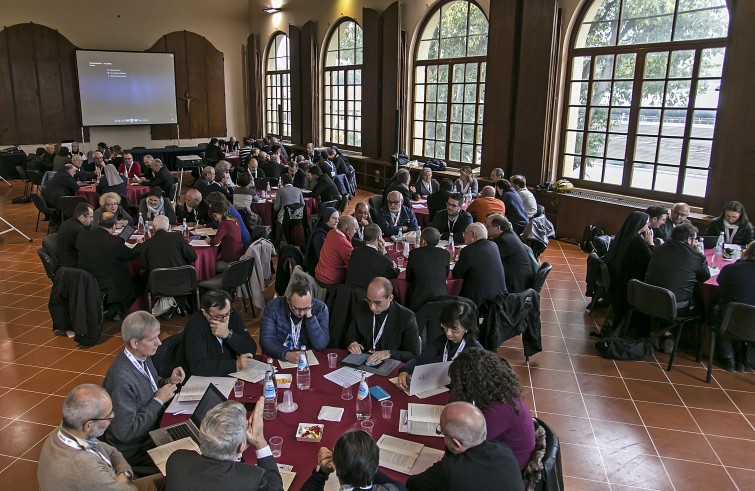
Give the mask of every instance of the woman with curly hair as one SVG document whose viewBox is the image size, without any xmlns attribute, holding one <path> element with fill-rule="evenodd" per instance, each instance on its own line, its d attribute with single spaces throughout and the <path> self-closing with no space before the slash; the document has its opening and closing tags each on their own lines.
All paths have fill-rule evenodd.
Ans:
<svg viewBox="0 0 755 491">
<path fill-rule="evenodd" d="M 536 442 L 533 420 L 529 409 L 521 394 L 521 387 L 518 377 L 509 364 L 494 353 L 483 349 L 468 349 L 461 353 L 452 363 L 449 370 L 451 381 L 451 401 L 465 401 L 473 404 L 481 410 L 485 416 L 487 429 L 487 440 L 500 442 L 508 446 L 514 454 L 521 470 L 526 467 L 534 451 Z"/>
</svg>

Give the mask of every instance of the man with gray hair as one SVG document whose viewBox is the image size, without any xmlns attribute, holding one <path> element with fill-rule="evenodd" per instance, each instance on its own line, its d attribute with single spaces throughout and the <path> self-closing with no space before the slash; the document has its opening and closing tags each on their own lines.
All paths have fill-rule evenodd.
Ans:
<svg viewBox="0 0 755 491">
<path fill-rule="evenodd" d="M 198 438 L 201 454 L 188 450 L 178 450 L 169 457 L 166 467 L 166 478 L 167 490 L 185 491 L 189 490 L 218 491 L 241 489 L 252 491 L 274 491 L 283 489 L 282 479 L 271 451 L 264 436 L 263 427 L 263 416 L 264 398 L 260 397 L 250 418 L 246 420 L 246 411 L 240 403 L 233 401 L 224 401 L 210 410 L 201 421 Z M 251 465 L 240 461 L 242 454 L 249 446 L 253 446 L 256 452 L 257 466 Z"/>
<path fill-rule="evenodd" d="M 149 165 L 152 170 L 154 178 L 148 179 L 143 176 L 140 180 L 141 183 L 152 188 L 158 188 L 163 191 L 164 196 L 168 196 L 171 187 L 175 182 L 175 178 L 167 167 L 163 163 L 160 159 L 152 159 Z"/>
<path fill-rule="evenodd" d="M 37 473 L 40 490 L 150 490 L 161 488 L 163 479 L 159 474 L 135 480 L 131 466 L 117 449 L 96 439 L 105 432 L 114 416 L 113 405 L 110 397 L 104 389 L 93 384 L 83 384 L 73 388 L 64 401 L 62 411 L 63 419 L 61 425 L 47 437 L 40 455 Z"/>
<path fill-rule="evenodd" d="M 420 474 L 408 477 L 406 484 L 409 491 L 470 491 L 496 489 L 503 489 L 511 491 L 524 490 L 520 469 L 510 448 L 500 443 L 486 440 L 487 434 L 484 415 L 478 408 L 466 402 L 452 402 L 445 407 L 441 414 L 440 421 L 436 432 L 443 437 L 447 451 L 441 460 Z"/>
<path fill-rule="evenodd" d="M 103 384 L 112 399 L 114 411 L 114 418 L 105 433 L 105 441 L 118 449 L 132 466 L 153 467 L 152 461 L 145 450 L 154 446 L 149 436 L 149 432 L 157 428 L 165 406 L 173 397 L 176 391 L 176 386 L 184 381 L 185 373 L 180 366 L 174 369 L 170 378 L 166 379 L 159 376 L 150 358 L 161 344 L 159 337 L 160 325 L 156 318 L 146 311 L 137 311 L 127 316 L 122 322 L 121 333 L 125 346 L 124 350 L 118 354 L 108 369 Z"/>
<path fill-rule="evenodd" d="M 476 222 L 468 225 L 463 234 L 466 246 L 461 251 L 457 262 L 452 273 L 453 277 L 464 280 L 460 295 L 471 300 L 479 307 L 484 301 L 493 299 L 500 294 L 507 293 L 504 270 L 499 255 L 497 246 L 490 241 L 486 240 L 488 236 L 485 226 L 481 223 Z"/>
<path fill-rule="evenodd" d="M 151 238 L 137 247 L 141 259 L 140 264 L 140 271 L 144 278 L 148 279 L 151 272 L 157 268 L 170 268 L 184 266 L 195 263 L 197 257 L 196 252 L 181 235 L 170 231 L 170 223 L 168 217 L 164 215 L 159 215 L 153 218 L 154 233 Z"/>
</svg>

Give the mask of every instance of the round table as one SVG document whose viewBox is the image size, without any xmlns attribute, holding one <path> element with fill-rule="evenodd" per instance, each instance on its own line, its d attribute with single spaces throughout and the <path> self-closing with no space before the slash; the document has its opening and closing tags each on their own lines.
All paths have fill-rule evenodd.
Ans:
<svg viewBox="0 0 755 491">
<path fill-rule="evenodd" d="M 272 197 L 256 202 L 250 203 L 250 210 L 260 216 L 264 225 L 272 226 L 274 220 L 273 213 L 273 203 L 275 198 L 276 192 L 272 191 Z M 308 216 L 312 216 L 316 214 L 318 210 L 318 204 L 315 198 L 304 197 L 306 211 Z"/>
<path fill-rule="evenodd" d="M 296 388 L 296 369 L 280 370 L 276 361 L 275 366 L 280 372 L 294 375 L 291 387 L 294 401 L 299 406 L 295 412 L 286 414 L 279 411 L 276 419 L 264 422 L 264 433 L 267 440 L 274 436 L 283 437 L 283 447 L 281 455 L 275 462 L 293 465 L 296 476 L 290 489 L 299 489 L 308 478 L 317 464 L 317 452 L 322 445 L 332 450 L 337 439 L 347 430 L 360 428 L 360 424 L 355 415 L 356 394 L 357 386 L 352 387 L 353 399 L 346 401 L 341 399 L 342 388 L 323 376 L 333 371 L 327 365 L 327 353 L 337 353 L 340 361 L 346 354 L 346 350 L 328 350 L 314 353 L 320 364 L 311 366 L 311 386 L 309 390 L 303 391 Z M 379 385 L 389 393 L 394 404 L 390 420 L 382 419 L 380 403 L 373 398 L 371 422 L 374 421 L 373 436 L 375 442 L 384 434 L 421 443 L 431 448 L 444 449 L 443 438 L 410 435 L 398 431 L 400 411 L 407 408 L 409 402 L 427 404 L 444 405 L 448 403 L 448 392 L 425 399 L 411 398 L 387 379 L 397 376 L 398 368 L 387 377 L 374 375 L 366 379 L 370 387 Z M 324 423 L 324 430 L 322 440 L 316 443 L 296 441 L 295 433 L 299 423 Z M 323 405 L 345 408 L 340 422 L 318 421 L 317 417 Z M 244 396 L 237 400 L 232 392 L 229 398 L 243 402 L 256 401 L 263 393 L 262 383 L 247 383 L 244 390 Z M 188 419 L 189 415 L 176 415 L 164 413 L 160 425 L 162 427 Z M 403 483 L 407 479 L 406 475 L 381 467 L 382 472 Z M 242 454 L 246 463 L 256 463 L 255 449 L 250 447 Z M 279 403 L 283 400 L 283 389 L 279 389 L 278 397 Z M 266 355 L 256 355 L 257 359 L 265 361 Z"/>
<path fill-rule="evenodd" d="M 405 264 L 407 259 L 404 259 L 404 267 L 400 267 L 400 273 L 398 277 L 391 280 L 392 285 L 394 290 L 393 294 L 396 301 L 403 306 L 408 306 L 410 302 L 412 290 L 412 284 L 406 278 Z M 453 278 L 450 269 L 446 282 L 449 295 L 459 296 L 463 285 L 463 280 Z M 403 255 L 403 243 L 394 244 L 392 241 L 386 241 L 387 253 L 398 265 L 398 257 Z M 461 248 L 460 246 L 456 246 L 454 256 L 457 257 Z M 414 249 L 415 245 L 410 243 L 410 250 Z M 399 251 L 395 250 L 398 245 Z"/>
<path fill-rule="evenodd" d="M 126 189 L 126 196 L 129 202 L 133 206 L 138 206 L 141 198 L 149 192 L 150 188 L 147 186 L 139 185 L 135 185 L 129 182 Z M 78 189 L 76 193 L 77 195 L 84 196 L 91 205 L 96 209 L 100 207 L 99 202 L 100 195 L 96 192 L 96 185 L 91 185 L 83 186 Z"/>
</svg>

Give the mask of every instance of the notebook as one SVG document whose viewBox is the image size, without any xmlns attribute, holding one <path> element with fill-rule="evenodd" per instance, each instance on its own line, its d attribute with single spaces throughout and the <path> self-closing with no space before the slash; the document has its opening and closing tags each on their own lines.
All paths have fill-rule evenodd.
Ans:
<svg viewBox="0 0 755 491">
<path fill-rule="evenodd" d="M 218 390 L 214 384 L 210 384 L 207 388 L 199 403 L 188 421 L 153 430 L 149 434 L 156 446 L 162 445 L 188 437 L 198 442 L 198 434 L 200 425 L 203 418 L 208 411 L 220 403 L 228 399 Z"/>
</svg>

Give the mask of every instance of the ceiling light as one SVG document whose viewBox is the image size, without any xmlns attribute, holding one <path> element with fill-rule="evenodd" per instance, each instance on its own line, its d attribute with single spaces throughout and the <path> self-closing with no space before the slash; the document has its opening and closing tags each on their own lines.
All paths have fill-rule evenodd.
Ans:
<svg viewBox="0 0 755 491">
<path fill-rule="evenodd" d="M 272 14 L 277 13 L 281 11 L 281 8 L 273 7 L 269 7 L 263 9 L 265 13 Z"/>
</svg>

